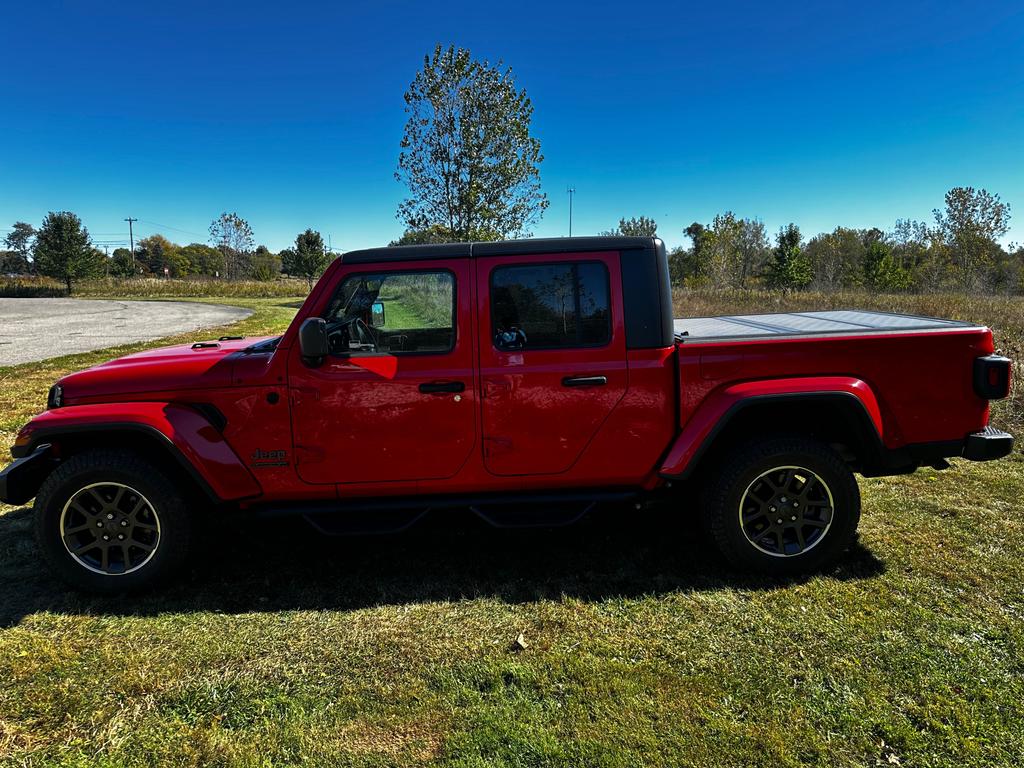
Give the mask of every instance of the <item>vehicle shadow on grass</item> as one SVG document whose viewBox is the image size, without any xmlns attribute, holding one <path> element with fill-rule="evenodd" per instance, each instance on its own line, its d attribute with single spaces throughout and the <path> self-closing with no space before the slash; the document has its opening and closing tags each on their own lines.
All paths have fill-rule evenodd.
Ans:
<svg viewBox="0 0 1024 768">
<path fill-rule="evenodd" d="M 606 511 L 571 527 L 552 529 L 496 530 L 467 514 L 438 516 L 402 534 L 335 538 L 317 533 L 301 519 L 217 522 L 199 527 L 202 540 L 191 569 L 171 585 L 131 599 L 94 597 L 70 591 L 52 577 L 37 557 L 31 534 L 31 511 L 25 508 L 0 516 L 0 628 L 16 624 L 25 616 L 42 611 L 73 615 L 152 615 L 168 612 L 267 612 L 283 610 L 349 610 L 384 605 L 494 597 L 511 604 L 566 597 L 591 601 L 688 591 L 776 589 L 814 577 L 846 581 L 871 578 L 884 572 L 886 566 L 858 542 L 836 565 L 816 575 L 794 579 L 758 577 L 736 573 L 723 565 L 704 536 L 658 512 Z"/>
</svg>

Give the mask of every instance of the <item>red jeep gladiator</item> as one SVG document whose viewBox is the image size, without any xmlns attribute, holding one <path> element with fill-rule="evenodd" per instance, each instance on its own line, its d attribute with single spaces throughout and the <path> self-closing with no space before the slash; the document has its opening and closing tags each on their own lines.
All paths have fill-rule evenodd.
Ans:
<svg viewBox="0 0 1024 768">
<path fill-rule="evenodd" d="M 1014 438 L 989 426 L 989 401 L 1009 394 L 1011 361 L 995 354 L 990 330 L 964 322 L 864 311 L 783 313 L 674 320 L 665 247 L 658 239 L 601 237 L 382 248 L 349 253 L 333 262 L 281 337 L 252 340 L 230 338 L 141 352 L 66 376 L 51 388 L 46 409 L 18 433 L 10 466 L 0 475 L 0 500 L 17 505 L 35 497 L 35 532 L 41 552 L 55 571 L 77 588 L 106 592 L 142 587 L 180 567 L 204 516 L 229 509 L 247 516 L 301 514 L 322 528 L 343 532 L 401 529 L 431 510 L 468 507 L 498 526 L 568 523 L 603 501 L 634 509 L 654 500 L 679 505 L 679 514 L 698 514 L 724 556 L 736 566 L 775 573 L 812 569 L 834 558 L 852 541 L 861 511 L 855 472 L 869 477 L 910 472 L 922 465 L 944 468 L 947 456 L 986 461 L 1009 454 Z M 692 495 L 701 501 L 692 511 L 683 502 Z"/>
</svg>

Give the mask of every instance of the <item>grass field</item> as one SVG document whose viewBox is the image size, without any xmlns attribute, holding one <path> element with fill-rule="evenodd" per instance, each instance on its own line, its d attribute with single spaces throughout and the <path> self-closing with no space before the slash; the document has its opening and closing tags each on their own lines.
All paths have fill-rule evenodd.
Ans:
<svg viewBox="0 0 1024 768">
<path fill-rule="evenodd" d="M 748 766 L 1019 766 L 1024 754 L 1024 465 L 1019 452 L 1008 460 L 863 482 L 864 512 L 859 543 L 835 569 L 799 580 L 766 580 L 739 576 L 725 569 L 688 525 L 691 509 L 673 516 L 608 514 L 560 532 L 498 532 L 464 519 L 437 522 L 400 537 L 330 540 L 286 522 L 244 530 L 211 527 L 202 555 L 184 581 L 159 593 L 132 599 L 89 599 L 63 590 L 38 568 L 30 538 L 29 509 L 3 509 L 0 515 L 0 764 L 100 766 L 143 765 Z M 964 317 L 991 323 L 1003 348 L 1021 360 L 1024 306 L 1019 300 L 892 297 L 687 293 L 676 304 L 685 315 L 850 304 Z M 47 388 L 58 375 L 130 350 L 123 348 L 0 370 L 0 448 L 9 444 L 17 427 L 42 406 Z M 294 311 L 294 299 L 229 299 L 257 311 L 231 331 L 256 334 L 282 329 Z M 1019 396 L 996 413 L 1000 424 L 1020 429 Z M 229 534 L 235 543 L 227 554 L 213 546 Z M 522 632 L 526 648 L 512 645 Z"/>
</svg>

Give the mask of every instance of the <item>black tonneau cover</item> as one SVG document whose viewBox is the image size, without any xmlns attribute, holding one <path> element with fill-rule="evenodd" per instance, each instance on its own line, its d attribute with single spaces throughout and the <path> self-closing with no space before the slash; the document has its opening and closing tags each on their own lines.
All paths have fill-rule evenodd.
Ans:
<svg viewBox="0 0 1024 768">
<path fill-rule="evenodd" d="M 883 312 L 850 310 L 779 313 L 689 318 L 678 318 L 673 321 L 676 341 L 690 341 L 789 337 L 798 336 L 847 335 L 917 331 L 934 331 L 973 328 L 977 326 L 959 321 Z"/>
</svg>

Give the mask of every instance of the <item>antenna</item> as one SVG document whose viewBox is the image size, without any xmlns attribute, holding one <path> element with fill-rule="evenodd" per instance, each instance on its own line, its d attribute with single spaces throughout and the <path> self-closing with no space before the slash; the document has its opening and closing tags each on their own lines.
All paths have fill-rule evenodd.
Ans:
<svg viewBox="0 0 1024 768">
<path fill-rule="evenodd" d="M 573 201 L 576 190 L 575 187 L 569 186 L 566 190 L 569 196 L 569 225 L 568 236 L 572 238 Z"/>
</svg>

